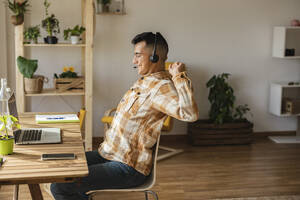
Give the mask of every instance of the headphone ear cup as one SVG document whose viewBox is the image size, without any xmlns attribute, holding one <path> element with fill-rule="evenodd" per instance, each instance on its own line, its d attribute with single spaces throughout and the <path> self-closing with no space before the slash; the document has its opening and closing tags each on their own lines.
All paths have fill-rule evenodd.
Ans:
<svg viewBox="0 0 300 200">
<path fill-rule="evenodd" d="M 156 54 L 150 56 L 150 61 L 153 63 L 157 63 L 159 59 L 159 56 Z"/>
</svg>

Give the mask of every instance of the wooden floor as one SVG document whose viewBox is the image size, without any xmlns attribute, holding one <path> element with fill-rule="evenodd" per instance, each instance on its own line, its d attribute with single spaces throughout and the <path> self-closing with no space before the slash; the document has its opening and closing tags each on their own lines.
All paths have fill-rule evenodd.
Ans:
<svg viewBox="0 0 300 200">
<path fill-rule="evenodd" d="M 204 200 L 220 198 L 248 197 L 267 196 L 296 195 L 300 195 L 300 144 L 276 144 L 266 139 L 256 139 L 253 144 L 249 145 L 205 146 L 193 147 L 188 145 L 183 141 L 168 146 L 181 147 L 185 149 L 184 153 L 158 163 L 157 182 L 153 190 L 157 192 L 160 200 Z M 120 194 L 103 193 L 98 195 L 96 199 L 103 200 L 108 199 L 112 200 L 116 199 L 129 200 L 140 200 L 144 199 L 144 195 L 140 193 L 134 193 L 128 194 L 124 193 Z M 12 186 L 3 186 L 0 190 L 0 200 L 12 199 Z M 29 191 L 26 185 L 22 185 L 20 191 L 20 199 L 30 199 Z M 46 200 L 51 199 L 47 194 L 43 192 Z"/>
</svg>

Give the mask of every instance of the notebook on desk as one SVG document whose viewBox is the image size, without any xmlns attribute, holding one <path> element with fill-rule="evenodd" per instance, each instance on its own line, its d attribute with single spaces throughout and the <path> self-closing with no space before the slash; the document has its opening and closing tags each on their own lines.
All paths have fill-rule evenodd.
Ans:
<svg viewBox="0 0 300 200">
<path fill-rule="evenodd" d="M 15 139 L 15 144 L 46 144 L 61 143 L 61 132 L 60 128 L 28 128 L 26 129 L 20 129 L 13 132 Z"/>
<path fill-rule="evenodd" d="M 36 115 L 36 121 L 38 124 L 47 123 L 72 123 L 81 122 L 76 114 L 60 114 L 58 115 Z"/>
</svg>

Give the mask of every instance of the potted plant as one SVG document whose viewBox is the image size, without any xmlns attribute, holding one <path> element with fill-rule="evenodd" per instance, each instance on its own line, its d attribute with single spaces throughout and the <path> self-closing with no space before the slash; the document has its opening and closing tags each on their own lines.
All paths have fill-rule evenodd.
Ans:
<svg viewBox="0 0 300 200">
<path fill-rule="evenodd" d="M 104 13 L 109 12 L 109 6 L 111 2 L 111 0 L 97 0 L 97 13 Z"/>
<path fill-rule="evenodd" d="M 39 25 L 36 26 L 34 26 L 30 27 L 24 31 L 24 38 L 27 40 L 31 41 L 31 43 L 37 44 L 38 37 L 42 36 L 40 34 L 40 30 Z"/>
<path fill-rule="evenodd" d="M 8 103 L 11 97 L 10 89 L 8 88 L 7 87 L 7 82 L 5 78 L 1 78 L 0 100 L 1 105 L 0 108 L 0 155 L 7 155 L 12 153 L 13 151 L 14 137 L 8 134 L 15 127 L 20 128 L 17 122 L 18 120 L 13 116 L 9 114 L 9 107 Z"/>
<path fill-rule="evenodd" d="M 52 44 L 56 44 L 58 40 L 59 39 L 55 36 L 54 35 L 58 33 L 60 33 L 59 20 L 54 16 L 56 15 L 52 14 L 49 17 L 48 11 L 48 7 L 49 9 L 50 3 L 46 0 L 44 2 L 44 4 L 46 13 L 46 17 L 43 21 L 42 19 L 42 27 L 47 31 L 48 35 L 46 38 L 44 38 L 45 43 Z"/>
<path fill-rule="evenodd" d="M 12 24 L 17 25 L 19 25 L 23 23 L 24 21 L 24 15 L 27 10 L 28 12 L 27 8 L 29 5 L 28 0 L 26 0 L 22 2 L 18 2 L 15 0 L 12 1 L 12 2 L 9 0 L 7 0 L 7 4 L 8 8 L 16 15 L 11 16 L 11 20 Z"/>
<path fill-rule="evenodd" d="M 5 155 L 12 154 L 13 152 L 14 138 L 13 136 L 8 134 L 9 132 L 13 130 L 13 128 L 17 128 L 20 129 L 20 125 L 18 123 L 18 119 L 11 115 L 0 115 L 0 134 L 1 132 L 0 139 L 0 155 Z"/>
<path fill-rule="evenodd" d="M 17 58 L 17 62 L 18 68 L 21 74 L 24 76 L 24 80 L 25 92 L 28 94 L 40 93 L 42 90 L 44 81 L 47 82 L 47 78 L 46 80 L 45 77 L 40 75 L 34 75 L 34 74 L 38 67 L 38 60 L 33 60 L 27 59 L 21 56 L 20 56 Z"/>
<path fill-rule="evenodd" d="M 71 43 L 74 44 L 78 44 L 79 42 L 79 40 L 81 40 L 80 36 L 85 30 L 85 28 L 81 26 L 79 28 L 79 25 L 76 25 L 73 29 L 67 28 L 69 29 L 64 30 L 64 39 L 67 40 L 69 39 L 67 38 L 71 38 Z"/>
<path fill-rule="evenodd" d="M 209 90 L 209 94 L 208 99 L 210 101 L 211 105 L 209 113 L 209 120 L 199 120 L 193 123 L 188 123 L 188 130 L 189 140 L 191 144 L 203 144 L 207 145 L 212 144 L 243 144 L 250 143 L 251 141 L 253 125 L 246 117 L 250 110 L 247 104 L 243 105 L 235 106 L 235 102 L 236 98 L 234 94 L 234 91 L 227 81 L 230 75 L 229 73 L 224 73 L 219 75 L 215 75 L 208 81 L 206 85 Z"/>
</svg>

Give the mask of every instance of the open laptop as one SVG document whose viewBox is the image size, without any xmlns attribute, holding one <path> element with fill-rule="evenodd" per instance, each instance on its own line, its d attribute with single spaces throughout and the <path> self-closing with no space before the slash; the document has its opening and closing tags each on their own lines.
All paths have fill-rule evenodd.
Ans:
<svg viewBox="0 0 300 200">
<path fill-rule="evenodd" d="M 57 143 L 61 143 L 61 132 L 60 128 L 27 128 L 25 129 L 20 129 L 13 132 L 15 139 L 15 143 L 18 144 L 46 144 Z M 17 108 L 16 105 L 16 101 L 14 93 L 13 92 L 8 102 L 9 104 L 9 108 L 10 114 L 18 118 Z"/>
<path fill-rule="evenodd" d="M 27 128 L 25 129 L 21 129 L 14 131 L 15 143 L 16 144 L 44 144 L 61 143 L 61 132 L 60 128 Z"/>
</svg>

